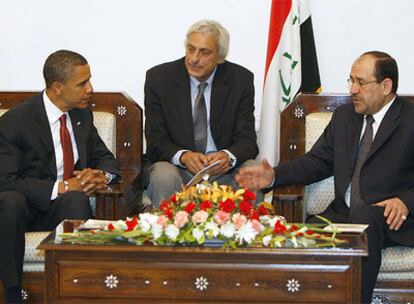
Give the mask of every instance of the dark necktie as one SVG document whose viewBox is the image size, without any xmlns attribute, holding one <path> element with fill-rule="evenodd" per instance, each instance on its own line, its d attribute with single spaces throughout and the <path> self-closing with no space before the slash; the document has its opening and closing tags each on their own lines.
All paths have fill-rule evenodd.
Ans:
<svg viewBox="0 0 414 304">
<path fill-rule="evenodd" d="M 70 134 L 66 126 L 66 114 L 64 114 L 59 118 L 60 122 L 60 137 L 62 148 L 63 153 L 64 171 L 63 179 L 65 180 L 69 179 L 73 176 L 74 166 L 74 161 L 72 145 Z"/>
<path fill-rule="evenodd" d="M 195 151 L 199 152 L 204 153 L 206 152 L 207 138 L 207 114 L 204 93 L 207 83 L 203 82 L 198 85 L 199 91 L 194 104 L 195 109 L 194 110 L 194 116 L 193 120 L 194 128 Z"/>
<path fill-rule="evenodd" d="M 363 200 L 360 193 L 360 172 L 363 165 L 366 160 L 368 153 L 370 149 L 373 137 L 373 128 L 372 124 L 374 123 L 374 118 L 370 115 L 366 115 L 366 127 L 363 135 L 360 141 L 358 154 L 355 166 L 353 175 L 351 181 L 351 185 L 350 206 L 352 210 L 364 204 Z"/>
</svg>

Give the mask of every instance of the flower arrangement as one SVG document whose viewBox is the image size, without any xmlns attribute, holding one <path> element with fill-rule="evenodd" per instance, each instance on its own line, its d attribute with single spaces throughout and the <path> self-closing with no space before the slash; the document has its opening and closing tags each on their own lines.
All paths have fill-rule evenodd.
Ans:
<svg viewBox="0 0 414 304">
<path fill-rule="evenodd" d="M 325 233 L 319 225 L 288 224 L 282 216 L 272 215 L 273 208 L 271 204 L 265 202 L 255 207 L 253 203 L 256 198 L 255 194 L 245 189 L 234 190 L 229 186 L 205 182 L 186 188 L 172 195 L 169 200 L 162 201 L 159 208 L 151 212 L 138 214 L 139 216 L 113 222 L 107 224 L 104 229 L 61 234 L 63 241 L 82 243 L 104 243 L 110 241 L 128 242 L 139 245 L 150 243 L 156 245 L 184 244 L 189 245 L 193 244 L 200 245 L 213 241 L 219 241 L 225 247 L 235 248 L 239 246 L 296 247 L 332 247 L 345 242 L 345 240 L 338 239 L 335 232 L 331 233 Z"/>
</svg>

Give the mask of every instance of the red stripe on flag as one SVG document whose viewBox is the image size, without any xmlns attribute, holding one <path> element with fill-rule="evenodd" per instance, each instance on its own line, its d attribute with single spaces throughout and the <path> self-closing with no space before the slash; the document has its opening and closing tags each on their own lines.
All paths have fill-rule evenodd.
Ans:
<svg viewBox="0 0 414 304">
<path fill-rule="evenodd" d="M 267 75 L 267 72 L 272 59 L 279 43 L 283 28 L 285 22 L 288 16 L 291 9 L 292 4 L 292 0 L 272 0 L 271 12 L 269 25 L 269 29 L 268 44 L 266 62 L 265 75 Z"/>
</svg>

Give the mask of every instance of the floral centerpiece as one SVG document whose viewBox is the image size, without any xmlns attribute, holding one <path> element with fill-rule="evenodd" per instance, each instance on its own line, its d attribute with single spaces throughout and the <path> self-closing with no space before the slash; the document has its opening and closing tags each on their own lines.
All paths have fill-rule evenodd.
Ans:
<svg viewBox="0 0 414 304">
<path fill-rule="evenodd" d="M 265 202 L 254 207 L 255 194 L 245 189 L 234 190 L 229 186 L 205 182 L 186 188 L 174 194 L 167 200 L 162 201 L 159 208 L 147 213 L 141 213 L 138 217 L 134 217 L 109 223 L 103 229 L 61 234 L 63 241 L 82 243 L 104 243 L 110 241 L 128 242 L 139 245 L 151 243 L 155 245 L 190 244 L 200 245 L 214 241 L 219 241 L 223 246 L 234 248 L 241 246 L 296 247 L 333 247 L 346 241 L 336 238 L 336 233 L 325 233 L 319 225 L 290 224 L 281 216 L 273 215 L 273 209 L 271 204 Z"/>
</svg>

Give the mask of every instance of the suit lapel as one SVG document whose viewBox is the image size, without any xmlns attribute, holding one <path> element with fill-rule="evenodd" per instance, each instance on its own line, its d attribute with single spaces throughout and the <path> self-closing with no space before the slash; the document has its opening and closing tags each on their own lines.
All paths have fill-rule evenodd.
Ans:
<svg viewBox="0 0 414 304">
<path fill-rule="evenodd" d="M 367 160 L 377 151 L 392 134 L 395 130 L 400 124 L 401 104 L 397 98 L 388 110 L 383 119 L 372 144 L 369 152 L 367 158 Z"/>
<path fill-rule="evenodd" d="M 177 119 L 177 124 L 181 124 L 182 128 L 180 131 L 184 134 L 185 138 L 185 142 L 193 149 L 195 148 L 194 137 L 194 133 L 192 115 L 191 95 L 190 88 L 190 83 L 189 76 L 185 67 L 184 60 L 183 58 L 179 67 L 176 79 L 171 94 L 171 100 L 174 104 L 173 106 L 175 109 L 170 113 L 174 113 L 177 108 L 178 112 L 178 117 L 171 119 Z"/>
<path fill-rule="evenodd" d="M 352 121 L 348 128 L 348 141 L 347 145 L 348 151 L 348 156 L 349 166 L 351 174 L 353 172 L 356 159 L 359 147 L 360 136 L 363 123 L 363 115 L 358 114 L 354 114 L 356 115 L 353 115 Z"/>
<path fill-rule="evenodd" d="M 34 107 L 34 112 L 36 124 L 36 131 L 40 139 L 40 141 L 44 147 L 46 152 L 46 159 L 48 163 L 49 170 L 55 178 L 57 175 L 56 160 L 55 156 L 54 145 L 51 131 L 44 104 L 43 99 L 40 94 L 38 102 L 38 106 Z"/>
<path fill-rule="evenodd" d="M 80 115 L 77 115 L 77 111 L 72 109 L 69 113 L 74 134 L 79 157 L 79 163 L 77 167 L 75 163 L 76 169 L 85 168 L 87 167 L 87 135 L 88 133 L 86 127 L 86 122 L 81 119 Z"/>
<path fill-rule="evenodd" d="M 226 105 L 229 88 L 228 81 L 225 71 L 225 63 L 223 64 L 219 64 L 215 73 L 212 85 L 211 97 L 210 104 L 210 127 L 212 130 L 212 133 L 216 133 L 213 131 L 214 127 L 219 125 L 220 117 L 221 117 Z"/>
</svg>

